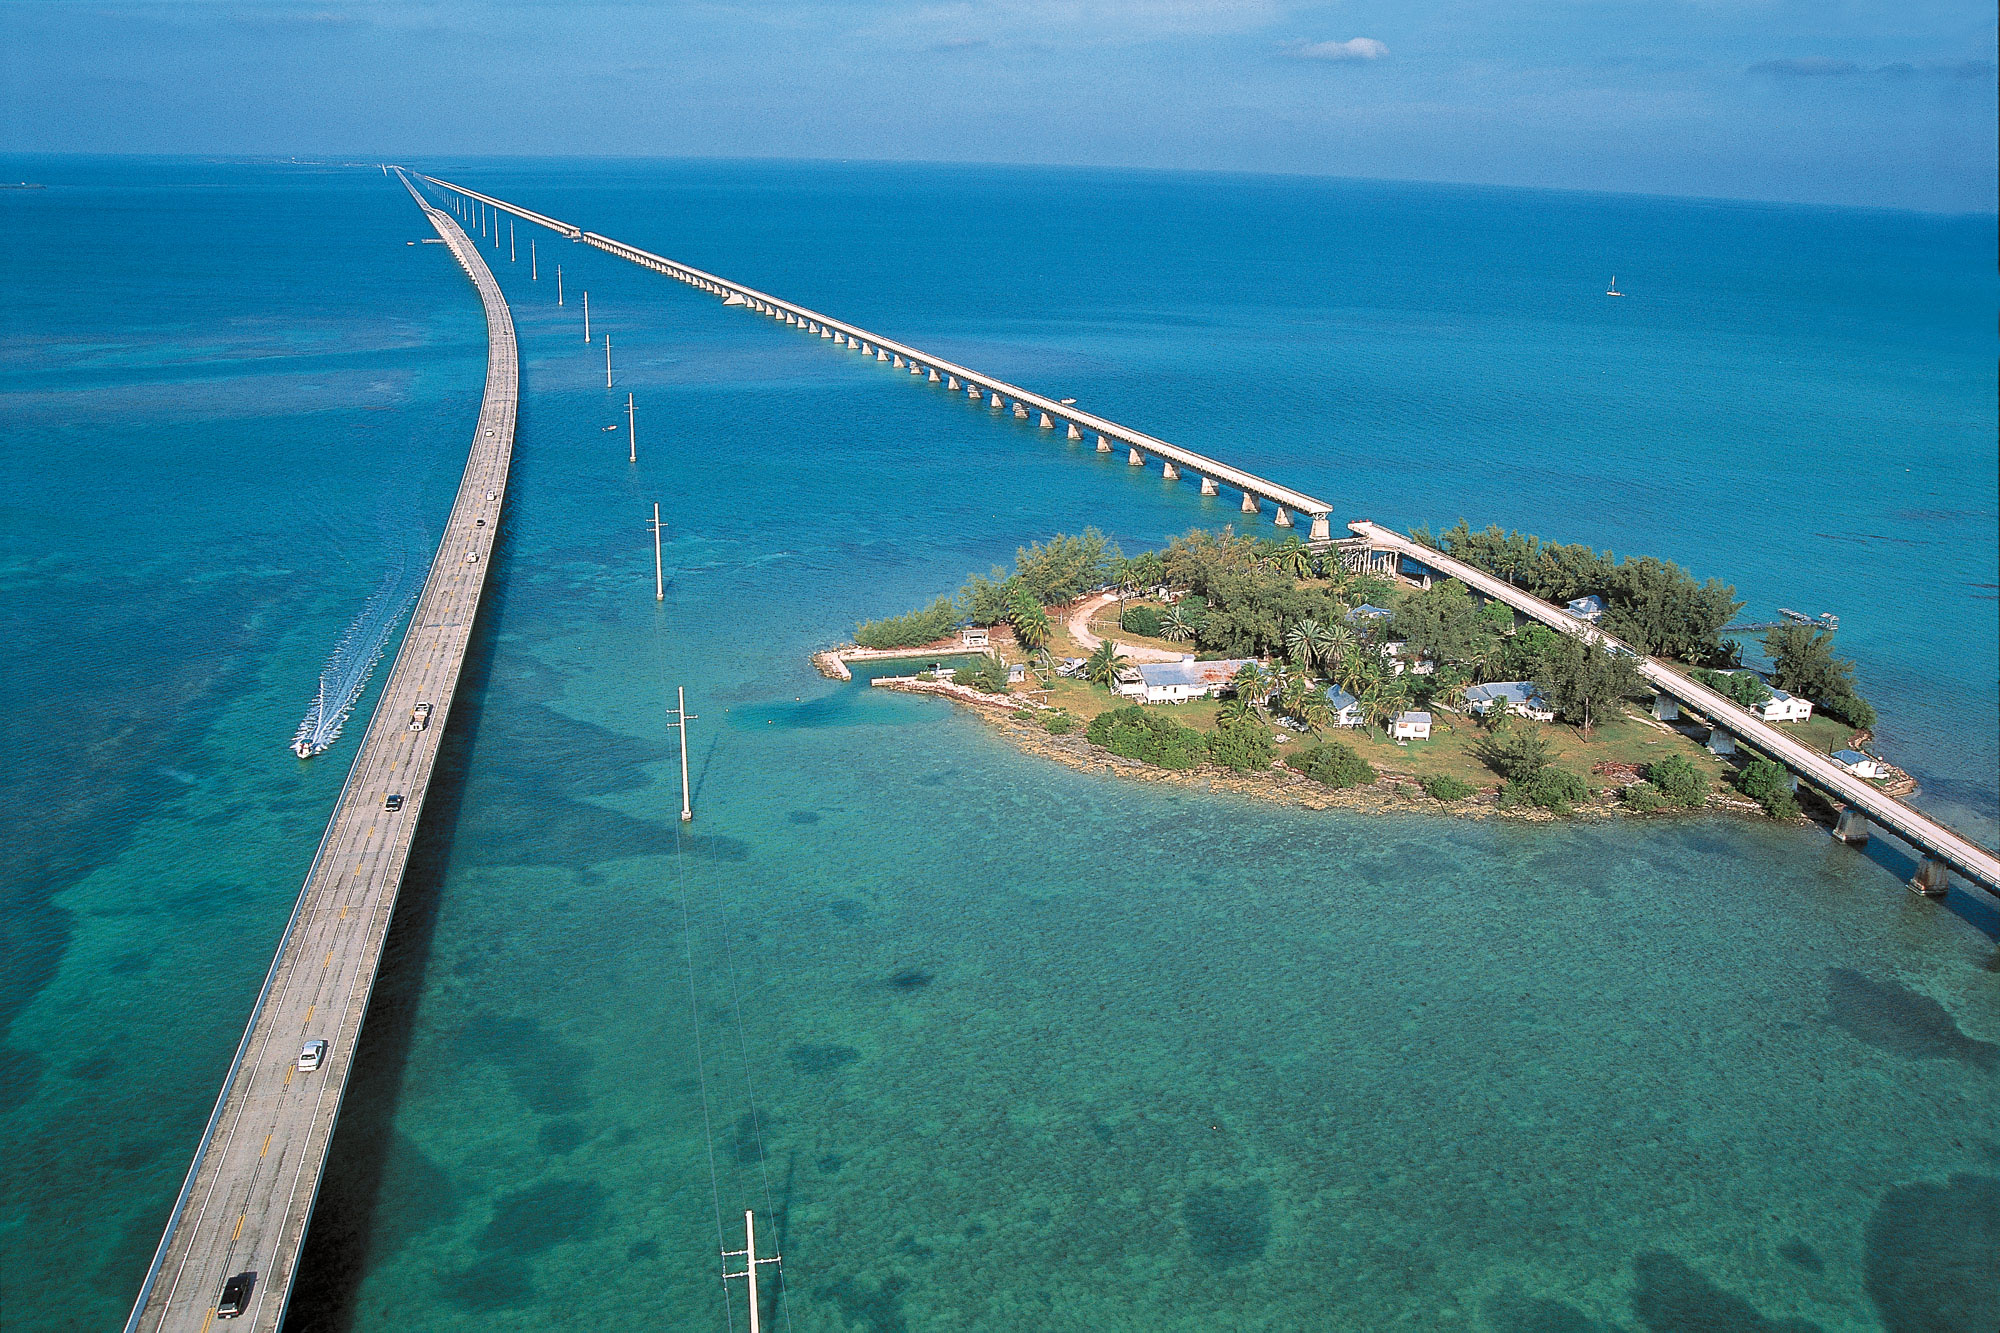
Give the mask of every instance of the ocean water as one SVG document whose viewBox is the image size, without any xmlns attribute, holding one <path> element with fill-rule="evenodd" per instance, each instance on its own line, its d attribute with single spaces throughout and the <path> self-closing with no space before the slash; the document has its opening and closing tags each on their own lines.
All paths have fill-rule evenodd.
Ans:
<svg viewBox="0 0 2000 1333">
<path fill-rule="evenodd" d="M 2000 921 L 1975 895 L 1914 899 L 1901 849 L 1730 819 L 1545 828 L 1298 812 L 1050 767 L 938 703 L 821 681 L 804 659 L 864 617 L 905 609 L 1047 533 L 1096 523 L 1131 549 L 1240 515 L 1195 493 L 584 248 L 520 228 L 518 262 L 488 246 L 520 327 L 525 404 L 496 577 L 372 1007 L 289 1322 L 300 1329 L 744 1326 L 716 1273 L 746 1207 L 785 1256 L 767 1326 L 830 1330 L 974 1328 L 1897 1329 L 1991 1327 L 2000 1214 Z M 1734 582 L 1752 612 L 1831 610 L 1919 802 L 1990 844 L 2000 836 L 1993 219 L 1274 178 L 875 165 L 429 162 L 425 169 L 799 300 L 1269 474 L 1385 524 L 1491 522 L 1674 560 Z M 361 728 L 309 765 L 285 750 L 329 653 L 392 568 L 428 552 L 456 481 L 484 367 L 479 305 L 399 187 L 371 169 L 182 161 L 8 159 L 0 174 L 51 188 L 3 194 L 6 726 L 0 1307 L 11 1330 L 114 1324 L 129 1304 Z M 680 828 L 678 755 L 664 713 L 688 688 L 696 821 Z M 647 517 L 666 514 L 667 600 L 653 601 Z M 636 397 L 640 462 L 614 430 Z"/>
</svg>

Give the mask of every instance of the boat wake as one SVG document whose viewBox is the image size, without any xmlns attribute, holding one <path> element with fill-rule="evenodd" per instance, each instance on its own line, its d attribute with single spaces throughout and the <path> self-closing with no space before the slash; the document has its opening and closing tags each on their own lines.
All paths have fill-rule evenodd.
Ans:
<svg viewBox="0 0 2000 1333">
<path fill-rule="evenodd" d="M 421 590 L 421 581 L 411 576 L 410 559 L 406 556 L 386 576 L 336 644 L 320 676 L 317 690 L 290 746 L 301 759 L 321 754 L 334 744 L 386 650 L 388 639 Z"/>
</svg>

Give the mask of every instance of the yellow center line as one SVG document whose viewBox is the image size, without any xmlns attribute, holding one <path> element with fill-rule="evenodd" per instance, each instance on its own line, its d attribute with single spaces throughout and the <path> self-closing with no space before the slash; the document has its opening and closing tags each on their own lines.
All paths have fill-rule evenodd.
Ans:
<svg viewBox="0 0 2000 1333">
<path fill-rule="evenodd" d="M 269 1147 L 275 1132 L 267 1134 L 260 1152 L 260 1160 L 267 1156 Z"/>
<path fill-rule="evenodd" d="M 232 1235 L 232 1242 L 239 1239 L 242 1231 L 247 1213 L 245 1214 L 240 1214 L 238 1222 Z"/>
<path fill-rule="evenodd" d="M 284 1086 L 288 1087 L 296 1069 L 292 1067 L 288 1067 L 283 1083 Z"/>
<path fill-rule="evenodd" d="M 348 905 L 342 905 L 339 919 L 344 920 L 347 916 L 349 908 Z"/>
<path fill-rule="evenodd" d="M 333 950 L 329 948 L 323 967 L 330 967 L 333 956 Z"/>
<path fill-rule="evenodd" d="M 302 1026 L 302 1032 L 305 1026 L 310 1024 L 311 1020 L 316 1009 L 316 1004 L 311 1004 L 309 1008 Z"/>
<path fill-rule="evenodd" d="M 215 1317 L 216 1311 L 212 1306 L 208 1311 L 202 1326 L 202 1333 L 206 1333 Z"/>
</svg>

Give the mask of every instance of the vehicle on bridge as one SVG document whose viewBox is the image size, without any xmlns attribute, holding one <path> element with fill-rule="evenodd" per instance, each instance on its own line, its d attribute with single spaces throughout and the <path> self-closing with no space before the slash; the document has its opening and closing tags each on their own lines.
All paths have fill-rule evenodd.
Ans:
<svg viewBox="0 0 2000 1333">
<path fill-rule="evenodd" d="M 215 1311 L 216 1318 L 233 1318 L 241 1316 L 247 1308 L 250 1294 L 256 1279 L 256 1273 L 246 1271 L 230 1277 L 223 1286 Z"/>
<path fill-rule="evenodd" d="M 433 710 L 433 704 L 427 701 L 420 701 L 413 707 L 411 720 L 408 729 L 413 732 L 421 732 L 428 727 Z"/>
<path fill-rule="evenodd" d="M 299 1072 L 311 1072 L 319 1069 L 323 1063 L 328 1050 L 329 1043 L 321 1038 L 304 1043 L 296 1064 Z"/>
</svg>

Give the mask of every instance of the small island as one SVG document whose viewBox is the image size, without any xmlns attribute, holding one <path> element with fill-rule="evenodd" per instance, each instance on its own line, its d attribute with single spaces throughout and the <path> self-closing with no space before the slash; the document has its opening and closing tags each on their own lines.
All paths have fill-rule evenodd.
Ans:
<svg viewBox="0 0 2000 1333">
<path fill-rule="evenodd" d="M 858 624 L 854 644 L 815 655 L 822 673 L 850 679 L 849 663 L 914 659 L 924 670 L 873 678 L 873 686 L 942 696 L 975 708 L 1025 748 L 1078 767 L 1159 781 L 1180 781 L 1319 808 L 1411 809 L 1535 819 L 1721 808 L 1798 820 L 1801 792 L 1782 765 L 1738 751 L 1725 734 L 1646 687 L 1631 657 L 1558 633 L 1409 560 L 1392 568 L 1345 544 L 1258 539 L 1200 528 L 1129 558 L 1095 529 L 1022 547 L 1011 570 L 997 567 L 913 612 Z M 1895 795 L 1915 784 L 1863 748 L 1874 718 L 1824 624 L 1788 622 L 1766 632 L 1767 674 L 1742 667 L 1743 644 L 1723 635 L 1742 608 L 1729 584 L 1696 580 L 1670 561 L 1612 555 L 1464 524 L 1412 538 L 1592 620 L 1634 647 L 1674 664 Z"/>
</svg>

